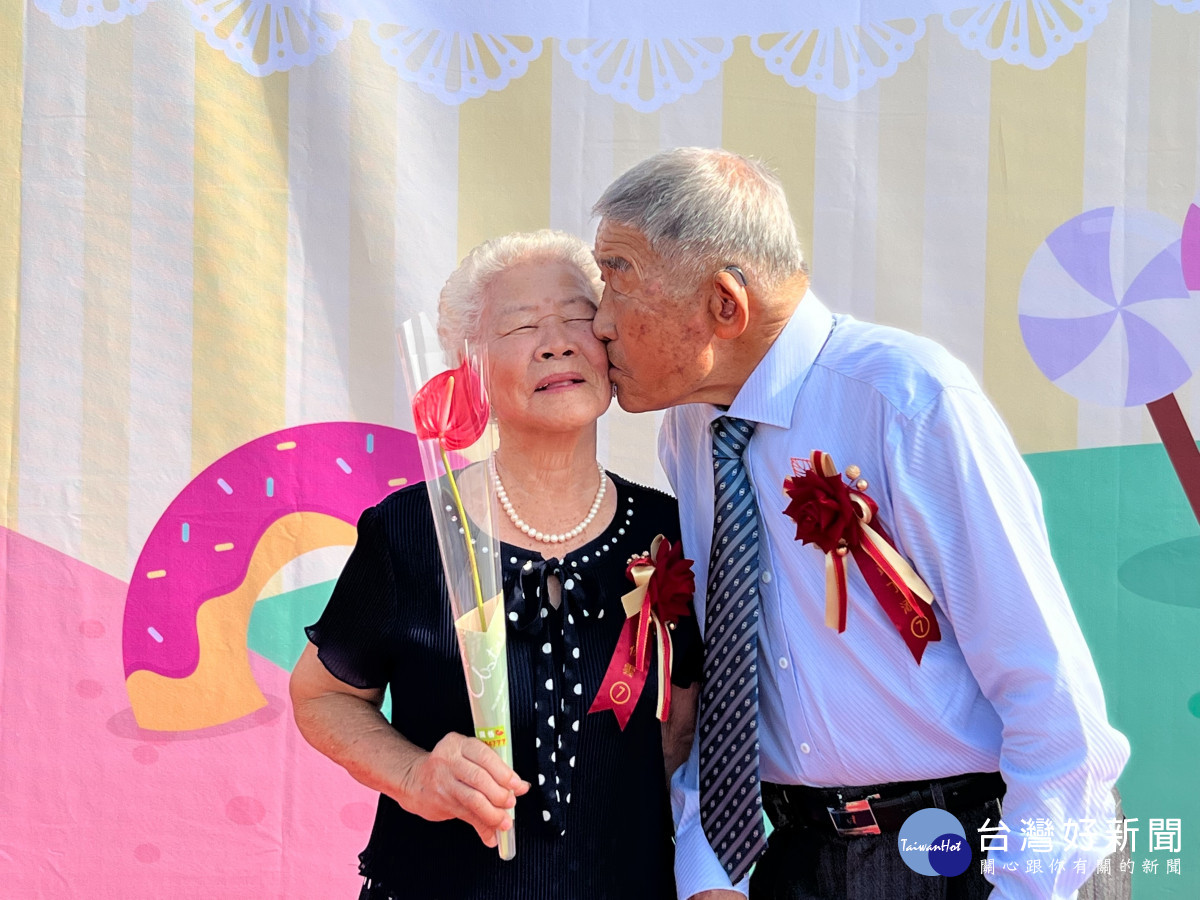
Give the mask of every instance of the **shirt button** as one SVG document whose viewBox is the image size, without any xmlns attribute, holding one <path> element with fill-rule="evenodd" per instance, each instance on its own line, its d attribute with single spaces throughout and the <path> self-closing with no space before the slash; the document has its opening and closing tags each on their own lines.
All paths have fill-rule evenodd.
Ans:
<svg viewBox="0 0 1200 900">
<path fill-rule="evenodd" d="M 761 576 L 762 583 L 768 583 L 772 580 L 772 576 L 770 571 L 764 571 Z"/>
<path fill-rule="evenodd" d="M 806 754 L 810 754 L 811 748 L 808 743 L 801 743 L 799 747 L 802 753 Z"/>
<path fill-rule="evenodd" d="M 787 669 L 789 665 L 788 659 L 785 657 L 781 657 L 779 660 L 779 665 L 781 669 Z"/>
</svg>

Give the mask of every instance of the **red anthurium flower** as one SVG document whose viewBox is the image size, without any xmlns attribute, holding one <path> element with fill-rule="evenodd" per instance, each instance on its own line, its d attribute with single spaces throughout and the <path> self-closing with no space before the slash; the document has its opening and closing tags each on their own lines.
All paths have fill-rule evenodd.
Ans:
<svg viewBox="0 0 1200 900">
<path fill-rule="evenodd" d="M 840 474 L 827 476 L 810 468 L 800 476 L 786 478 L 783 488 L 791 500 L 784 513 L 797 523 L 796 539 L 806 543 L 815 543 L 826 553 L 833 553 L 843 539 L 850 548 L 856 547 L 860 541 L 858 516 L 851 499 L 852 489 L 842 481 Z"/>
<path fill-rule="evenodd" d="M 654 560 L 654 573 L 648 585 L 651 607 L 665 624 L 673 624 L 683 616 L 692 615 L 688 604 L 693 598 L 695 587 L 695 578 L 692 568 L 693 562 L 683 556 L 682 542 L 672 544 L 665 538 L 659 542 Z"/>
<path fill-rule="evenodd" d="M 415 393 L 412 406 L 417 437 L 423 440 L 436 439 L 448 450 L 458 450 L 472 445 L 482 434 L 488 422 L 489 408 L 479 374 L 466 361 L 457 368 L 440 373 L 432 378 Z"/>
</svg>

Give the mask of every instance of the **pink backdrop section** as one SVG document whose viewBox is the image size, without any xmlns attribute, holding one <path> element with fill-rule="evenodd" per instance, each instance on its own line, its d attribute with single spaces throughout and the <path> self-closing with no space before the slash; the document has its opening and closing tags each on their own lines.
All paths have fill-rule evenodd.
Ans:
<svg viewBox="0 0 1200 900">
<path fill-rule="evenodd" d="M 87 885 L 87 896 L 101 900 L 160 900 L 164 897 L 242 900 L 252 897 L 326 898 L 354 896 L 359 882 L 354 860 L 366 841 L 374 813 L 375 795 L 309 747 L 294 728 L 287 688 L 288 672 L 251 652 L 252 671 L 270 704 L 243 720 L 198 732 L 148 732 L 137 727 L 126 694 L 121 658 L 121 627 L 127 584 L 10 530 L 0 528 L 0 557 L 4 557 L 6 599 L 0 633 L 4 656 L 0 700 L 0 891 L 4 897 L 67 897 Z"/>
</svg>

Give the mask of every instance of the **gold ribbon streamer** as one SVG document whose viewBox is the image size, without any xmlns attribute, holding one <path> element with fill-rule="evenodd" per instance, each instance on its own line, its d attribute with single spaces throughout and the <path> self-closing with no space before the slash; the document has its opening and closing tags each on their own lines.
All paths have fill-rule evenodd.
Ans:
<svg viewBox="0 0 1200 900">
<path fill-rule="evenodd" d="M 899 587 L 932 607 L 933 595 L 928 586 L 899 553 L 870 526 L 873 516 L 870 504 L 861 496 L 852 492 L 850 498 L 858 516 L 862 539 L 868 545 L 865 551 L 877 561 L 885 562 L 900 580 Z M 825 624 L 841 633 L 845 627 L 843 612 L 848 602 L 844 553 L 835 552 L 826 553 L 826 605 Z M 814 468 L 818 468 L 826 477 L 840 477 L 840 473 L 829 454 L 822 451 L 814 451 L 811 458 Z M 913 603 L 914 614 L 923 619 L 926 615 L 919 605 Z"/>
<path fill-rule="evenodd" d="M 673 660 L 673 644 L 669 629 L 663 626 L 656 612 L 650 608 L 647 595 L 649 583 L 656 570 L 653 561 L 662 538 L 660 534 L 652 543 L 649 557 L 631 567 L 630 574 L 635 583 L 635 588 L 622 596 L 622 603 L 627 619 L 632 619 L 645 612 L 646 616 L 637 623 L 637 636 L 635 640 L 635 665 L 639 671 L 644 671 L 646 666 L 645 644 L 652 625 L 656 632 L 655 644 L 659 675 L 657 680 L 656 715 L 660 721 L 665 721 L 669 713 L 670 696 L 669 689 L 671 667 Z"/>
<path fill-rule="evenodd" d="M 851 500 L 859 511 L 859 516 L 862 529 L 862 535 L 874 552 L 868 551 L 876 559 L 882 557 L 899 577 L 907 589 L 931 606 L 934 600 L 931 590 L 899 552 L 869 525 L 873 517 L 869 504 L 859 496 L 851 495 Z M 914 610 L 919 617 L 925 618 L 923 611 L 914 605 Z"/>
</svg>

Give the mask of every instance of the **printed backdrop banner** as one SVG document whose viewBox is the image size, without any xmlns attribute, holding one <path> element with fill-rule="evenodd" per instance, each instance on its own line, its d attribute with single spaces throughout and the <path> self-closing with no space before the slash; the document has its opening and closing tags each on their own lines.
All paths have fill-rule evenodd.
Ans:
<svg viewBox="0 0 1200 900">
<path fill-rule="evenodd" d="M 286 678 L 348 552 L 359 511 L 420 474 L 393 333 L 400 321 L 434 309 L 440 284 L 470 246 L 499 233 L 552 226 L 592 238 L 591 204 L 614 175 L 663 147 L 722 146 L 766 159 L 782 176 L 820 296 L 836 310 L 913 330 L 942 342 L 973 369 L 1011 428 L 1041 487 L 1052 545 L 1105 685 L 1110 715 L 1134 747 L 1121 787 L 1134 829 L 1137 900 L 1200 896 L 1200 654 L 1200 499 L 1194 431 L 1200 421 L 1200 211 L 1200 3 L 1195 0 L 773 0 L 763 3 L 408 0 L 0 0 L 0 883 L 10 897 L 350 897 L 356 890 L 356 858 L 373 820 L 374 796 L 306 745 L 292 726 Z M 626 477 L 667 488 L 654 456 L 658 417 L 610 411 L 600 424 L 601 460 Z"/>
</svg>

